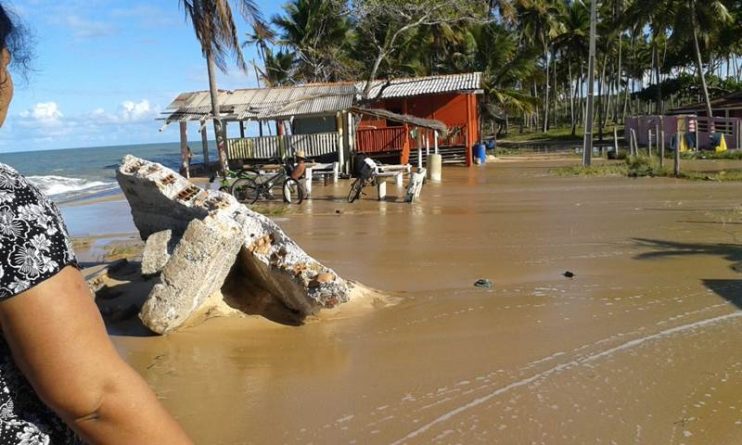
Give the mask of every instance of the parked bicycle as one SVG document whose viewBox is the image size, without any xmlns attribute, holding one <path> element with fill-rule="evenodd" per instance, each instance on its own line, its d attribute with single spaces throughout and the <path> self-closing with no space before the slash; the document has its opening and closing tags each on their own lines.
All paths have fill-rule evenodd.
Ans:
<svg viewBox="0 0 742 445">
<path fill-rule="evenodd" d="M 259 199 L 274 200 L 281 196 L 286 203 L 299 204 L 305 199 L 305 190 L 298 180 L 291 177 L 294 166 L 290 160 L 282 165 L 277 172 L 268 174 L 258 171 L 256 176 L 252 177 L 243 177 L 236 180 L 231 186 L 231 193 L 238 201 L 253 204 Z"/>
<path fill-rule="evenodd" d="M 349 203 L 352 203 L 360 197 L 363 192 L 363 188 L 369 184 L 375 184 L 377 173 L 377 164 L 371 158 L 367 157 L 363 159 L 360 169 L 359 168 L 358 176 L 351 185 L 347 199 Z"/>
<path fill-rule="evenodd" d="M 240 179 L 253 179 L 260 175 L 258 171 L 251 168 L 243 168 L 238 170 L 226 170 L 224 175 L 219 175 L 215 173 L 210 176 L 209 181 L 210 183 L 214 183 L 218 176 L 219 182 L 219 186 L 218 190 L 224 192 L 231 194 L 233 183 Z"/>
</svg>

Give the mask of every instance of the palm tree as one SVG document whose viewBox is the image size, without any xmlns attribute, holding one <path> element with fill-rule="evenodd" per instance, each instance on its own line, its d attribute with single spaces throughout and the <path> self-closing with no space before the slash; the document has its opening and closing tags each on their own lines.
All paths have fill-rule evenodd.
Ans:
<svg viewBox="0 0 742 445">
<path fill-rule="evenodd" d="M 576 136 L 576 131 L 577 121 L 574 106 L 574 97 L 579 88 L 582 79 L 573 79 L 571 72 L 573 65 L 578 65 L 588 58 L 590 13 L 589 9 L 582 0 L 576 0 L 567 6 L 563 20 L 564 32 L 557 37 L 554 41 L 554 48 L 562 53 L 569 72 L 568 79 L 570 86 L 574 86 L 574 91 L 570 91 L 570 104 L 572 136 Z"/>
<path fill-rule="evenodd" d="M 218 98 L 218 91 L 216 81 L 216 69 L 226 72 L 226 57 L 232 53 L 239 68 L 246 72 L 247 68 L 241 49 L 230 3 L 228 0 L 180 0 L 180 4 L 184 9 L 186 17 L 191 20 L 197 38 L 201 45 L 202 53 L 207 62 L 207 66 L 212 107 L 212 111 L 219 161 L 219 168 L 222 173 L 227 170 L 226 135 L 225 128 L 221 120 Z M 254 24 L 261 21 L 261 14 L 253 0 L 234 0 L 244 18 Z"/>
<path fill-rule="evenodd" d="M 677 10 L 672 38 L 679 40 L 685 39 L 688 35 L 692 36 L 696 67 L 701 85 L 708 117 L 712 117 L 713 113 L 703 66 L 703 60 L 699 40 L 702 39 L 707 43 L 714 32 L 718 32 L 722 26 L 732 22 L 733 18 L 722 0 L 677 0 Z M 706 44 L 706 48 L 710 47 Z"/>
<path fill-rule="evenodd" d="M 552 41 L 563 32 L 564 27 L 561 21 L 563 7 L 563 3 L 555 0 L 519 0 L 516 8 L 518 12 L 518 19 L 524 39 L 528 40 L 533 44 L 540 45 L 543 51 L 545 70 L 545 88 L 543 132 L 548 131 L 549 125 L 550 70 Z"/>
<path fill-rule="evenodd" d="M 498 118 L 504 121 L 506 132 L 508 124 L 508 117 L 510 113 L 532 113 L 538 100 L 521 87 L 525 80 L 537 70 L 535 61 L 540 50 L 532 47 L 520 45 L 516 36 L 500 24 L 492 22 L 474 26 L 470 31 L 476 43 L 476 51 L 468 70 L 483 72 L 483 86 L 485 93 L 485 106 L 482 110 L 491 115 L 490 118 Z"/>
<path fill-rule="evenodd" d="M 292 0 L 284 5 L 284 14 L 273 17 L 272 22 L 281 31 L 279 44 L 292 50 L 295 56 L 295 69 L 298 80 L 308 82 L 326 82 L 344 80 L 349 77 L 346 68 L 350 65 L 347 54 L 347 38 L 350 28 L 350 24 L 344 13 L 345 4 L 338 0 Z"/>
</svg>

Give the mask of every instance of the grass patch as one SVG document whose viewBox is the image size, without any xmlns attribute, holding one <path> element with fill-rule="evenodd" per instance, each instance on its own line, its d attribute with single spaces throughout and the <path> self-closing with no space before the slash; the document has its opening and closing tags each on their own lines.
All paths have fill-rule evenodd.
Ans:
<svg viewBox="0 0 742 445">
<path fill-rule="evenodd" d="M 628 168 L 626 164 L 621 163 L 618 164 L 594 165 L 589 167 L 577 166 L 562 167 L 551 170 L 552 172 L 559 176 L 628 176 Z"/>
<path fill-rule="evenodd" d="M 591 167 L 575 166 L 563 167 L 550 170 L 558 176 L 617 176 L 640 177 L 675 177 L 672 164 L 666 161 L 664 166 L 660 166 L 658 157 L 639 154 L 641 155 L 627 157 L 624 163 L 619 163 L 589 166 Z M 708 181 L 729 182 L 742 181 L 742 169 L 732 169 L 715 172 L 691 171 L 681 171 L 679 178 L 700 181 Z"/>
<path fill-rule="evenodd" d="M 681 153 L 681 158 L 688 160 L 698 159 L 721 160 L 742 160 L 742 150 L 729 150 L 718 153 L 714 151 L 697 151 L 699 152 L 691 151 Z"/>
<path fill-rule="evenodd" d="M 505 142 L 538 142 L 561 141 L 581 141 L 583 136 L 583 127 L 577 127 L 574 137 L 571 132 L 571 127 L 563 127 L 553 128 L 546 132 L 530 131 L 519 133 L 517 129 L 511 131 L 501 139 Z M 613 132 L 613 126 L 607 126 L 604 130 L 604 138 L 608 140 L 612 140 Z M 623 134 L 623 126 L 618 126 L 618 132 L 619 136 Z M 594 138 L 598 138 L 598 132 L 596 127 L 593 134 Z"/>
<path fill-rule="evenodd" d="M 681 172 L 681 177 L 691 180 L 716 181 L 721 182 L 729 182 L 742 181 L 742 168 L 737 170 L 733 170 L 714 172 Z"/>
</svg>

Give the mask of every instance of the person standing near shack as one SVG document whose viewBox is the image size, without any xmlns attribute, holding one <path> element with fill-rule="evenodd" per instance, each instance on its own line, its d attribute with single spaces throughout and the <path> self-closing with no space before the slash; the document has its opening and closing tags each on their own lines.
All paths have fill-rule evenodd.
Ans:
<svg viewBox="0 0 742 445">
<path fill-rule="evenodd" d="M 296 162 L 291 173 L 291 178 L 298 180 L 304 176 L 306 169 L 305 160 L 306 162 L 306 156 L 304 150 L 299 149 L 296 153 L 295 158 L 296 156 Z"/>
</svg>

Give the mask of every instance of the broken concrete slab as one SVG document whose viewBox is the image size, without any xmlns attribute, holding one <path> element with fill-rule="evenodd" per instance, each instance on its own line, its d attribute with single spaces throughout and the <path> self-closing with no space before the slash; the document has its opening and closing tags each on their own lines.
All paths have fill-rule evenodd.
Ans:
<svg viewBox="0 0 742 445">
<path fill-rule="evenodd" d="M 156 333 L 163 334 L 179 328 L 194 314 L 213 293 L 219 291 L 234 262 L 241 247 L 240 230 L 235 221 L 215 221 L 208 217 L 203 221 L 197 219 L 192 220 L 162 272 L 159 283 L 155 285 L 140 313 L 140 318 L 147 327 Z"/>
<path fill-rule="evenodd" d="M 146 239 L 141 268 L 142 275 L 146 277 L 159 274 L 165 266 L 170 258 L 174 246 L 170 243 L 172 238 L 172 230 L 164 230 L 151 235 Z"/>
<path fill-rule="evenodd" d="M 173 263 L 185 268 L 195 277 L 207 278 L 218 289 L 227 285 L 223 280 L 248 280 L 251 284 L 250 288 L 240 293 L 231 292 L 225 302 L 236 309 L 246 305 L 259 294 L 261 299 L 269 299 L 304 318 L 324 308 L 331 308 L 350 299 L 349 285 L 331 269 L 318 262 L 301 249 L 280 227 L 267 217 L 249 209 L 227 193 L 203 190 L 164 166 L 128 155 L 117 172 L 117 179 L 130 205 L 135 224 L 143 240 L 163 230 L 171 230 L 174 237 L 182 237 L 193 220 L 200 220 L 207 228 L 192 229 L 219 232 L 234 225 L 237 229 L 234 239 L 239 240 L 239 250 L 232 259 L 230 251 L 224 253 L 191 240 L 193 248 L 181 248 L 182 239 L 164 268 L 160 287 L 149 296 L 163 305 L 156 313 L 166 318 L 155 322 L 154 316 L 146 316 L 156 332 L 168 332 L 175 329 L 183 320 L 183 314 L 176 316 L 164 309 L 167 305 L 180 308 L 191 308 L 194 313 L 200 308 L 194 306 L 204 299 L 203 291 L 192 280 L 193 286 L 182 286 L 188 277 L 164 278 Z M 219 268 L 218 273 L 207 272 L 207 268 Z M 228 260 L 218 261 L 210 256 L 224 257 Z M 197 261 L 191 261 L 194 254 L 198 257 Z"/>
</svg>

